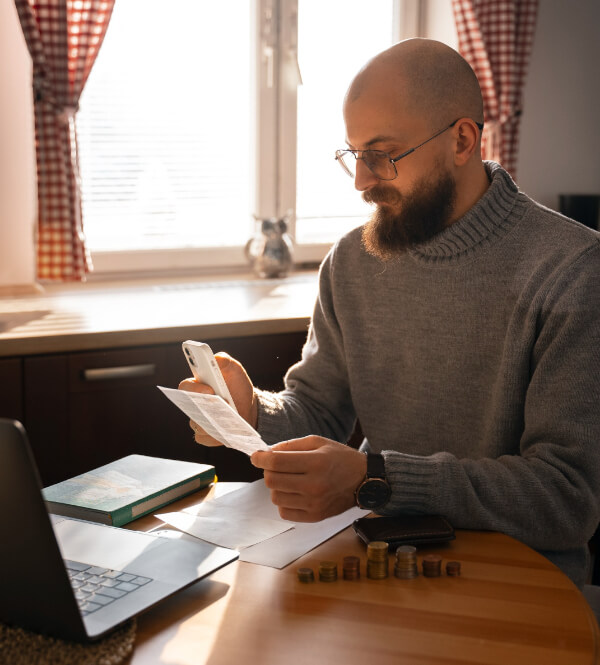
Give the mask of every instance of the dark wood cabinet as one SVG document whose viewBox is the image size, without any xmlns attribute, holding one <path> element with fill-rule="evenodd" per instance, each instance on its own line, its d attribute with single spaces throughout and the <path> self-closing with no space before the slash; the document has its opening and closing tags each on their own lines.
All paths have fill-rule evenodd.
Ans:
<svg viewBox="0 0 600 665">
<path fill-rule="evenodd" d="M 43 484 L 48 485 L 68 477 L 73 467 L 68 455 L 69 404 L 68 381 L 68 355 L 49 355 L 24 359 L 23 375 L 24 391 L 24 416 L 23 420 L 38 467 Z"/>
<path fill-rule="evenodd" d="M 255 480 L 261 473 L 251 465 L 245 455 L 226 448 L 206 448 L 195 443 L 186 417 L 157 389 L 157 385 L 173 387 L 190 374 L 179 343 L 161 345 L 0 359 L 0 415 L 20 419 L 25 425 L 44 485 L 52 484 L 129 454 L 135 453 L 214 464 L 220 480 Z M 278 334 L 206 340 L 215 351 L 225 351 L 242 362 L 255 386 L 269 390 L 280 390 L 286 369 L 300 358 L 305 333 L 294 332 Z"/>
<path fill-rule="evenodd" d="M 22 360 L 19 358 L 0 358 L 0 417 L 19 420 L 23 420 L 23 392 L 22 369 Z"/>
</svg>

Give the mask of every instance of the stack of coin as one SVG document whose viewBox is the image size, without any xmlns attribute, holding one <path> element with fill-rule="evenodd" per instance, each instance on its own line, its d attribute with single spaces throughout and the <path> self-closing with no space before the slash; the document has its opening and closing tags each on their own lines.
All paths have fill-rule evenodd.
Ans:
<svg viewBox="0 0 600 665">
<path fill-rule="evenodd" d="M 321 561 L 319 565 L 319 580 L 323 582 L 332 582 L 337 580 L 338 575 L 337 568 L 337 564 L 332 561 Z"/>
<path fill-rule="evenodd" d="M 446 574 L 449 576 L 460 576 L 461 572 L 461 566 L 460 562 L 456 561 L 449 561 L 446 565 Z"/>
<path fill-rule="evenodd" d="M 302 567 L 304 568 L 299 568 L 297 572 L 298 576 L 298 580 L 303 583 L 309 583 L 314 582 L 314 573 L 313 569 Z"/>
<path fill-rule="evenodd" d="M 367 549 L 367 577 L 371 579 L 382 579 L 387 578 L 389 573 L 388 566 L 388 543 L 381 541 L 373 541 L 368 544 Z"/>
<path fill-rule="evenodd" d="M 427 577 L 439 577 L 441 574 L 441 565 L 442 559 L 439 555 L 431 554 L 423 557 L 422 563 L 423 575 Z"/>
<path fill-rule="evenodd" d="M 394 571 L 395 577 L 402 579 L 415 579 L 418 575 L 417 560 L 416 551 L 416 547 L 412 546 L 399 546 L 396 551 L 396 559 Z"/>
<path fill-rule="evenodd" d="M 356 580 L 360 578 L 360 561 L 359 557 L 353 556 L 345 556 L 343 560 L 343 578 L 347 580 Z"/>
</svg>

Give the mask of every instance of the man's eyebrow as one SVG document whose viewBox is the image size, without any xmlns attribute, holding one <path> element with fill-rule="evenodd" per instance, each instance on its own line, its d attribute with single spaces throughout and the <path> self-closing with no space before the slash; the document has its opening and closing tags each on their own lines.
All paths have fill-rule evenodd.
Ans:
<svg viewBox="0 0 600 665">
<path fill-rule="evenodd" d="M 394 136 L 388 135 L 378 135 L 367 142 L 365 146 L 370 147 L 379 143 L 390 143 L 398 142 L 398 138 Z"/>
<path fill-rule="evenodd" d="M 377 144 L 382 143 L 398 143 L 399 141 L 398 137 L 389 135 L 379 135 L 374 137 L 365 143 L 365 149 L 368 149 Z M 346 140 L 346 142 L 350 149 L 354 149 L 350 142 Z"/>
</svg>

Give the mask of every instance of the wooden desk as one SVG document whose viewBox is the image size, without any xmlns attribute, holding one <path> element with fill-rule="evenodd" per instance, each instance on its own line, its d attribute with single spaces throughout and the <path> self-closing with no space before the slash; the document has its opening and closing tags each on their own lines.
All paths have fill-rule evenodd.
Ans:
<svg viewBox="0 0 600 665">
<path fill-rule="evenodd" d="M 462 577 L 400 579 L 372 580 L 364 578 L 366 548 L 349 528 L 281 571 L 238 561 L 178 594 L 140 617 L 136 645 L 130 664 L 207 665 L 322 665 L 443 664 L 588 665 L 598 662 L 598 628 L 593 615 L 579 590 L 550 562 L 526 546 L 505 535 L 488 532 L 458 531 L 456 540 L 446 546 L 420 551 L 440 553 L 444 559 L 461 561 Z M 296 579 L 298 566 L 317 567 L 321 560 L 337 560 L 341 578 L 342 557 L 351 554 L 361 556 L 361 580 L 303 584 Z M 155 518 L 144 518 L 131 526 L 147 530 L 159 524 Z"/>
</svg>

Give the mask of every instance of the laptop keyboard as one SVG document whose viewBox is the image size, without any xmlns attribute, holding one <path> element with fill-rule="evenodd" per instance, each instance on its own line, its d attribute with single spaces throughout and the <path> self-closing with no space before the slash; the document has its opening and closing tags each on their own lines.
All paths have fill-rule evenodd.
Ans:
<svg viewBox="0 0 600 665">
<path fill-rule="evenodd" d="M 87 615 L 103 607 L 149 583 L 152 579 L 120 571 L 112 570 L 73 561 L 65 560 L 64 562 L 77 600 L 82 614 Z"/>
</svg>

